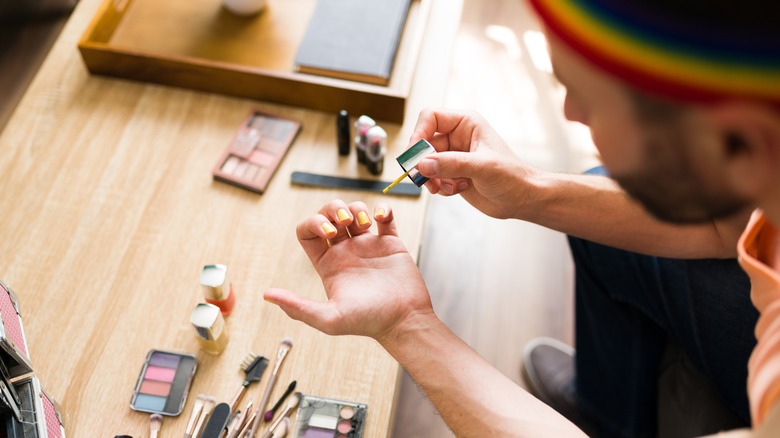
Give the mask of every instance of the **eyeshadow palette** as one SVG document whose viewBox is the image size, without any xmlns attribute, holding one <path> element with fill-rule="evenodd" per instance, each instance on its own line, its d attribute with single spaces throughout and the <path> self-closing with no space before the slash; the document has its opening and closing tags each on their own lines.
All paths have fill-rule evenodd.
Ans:
<svg viewBox="0 0 780 438">
<path fill-rule="evenodd" d="M 296 429 L 295 438 L 358 438 L 362 437 L 367 409 L 366 404 L 345 401 L 308 395 L 304 395 L 299 405 L 296 421 Z"/>
<path fill-rule="evenodd" d="M 175 416 L 180 414 L 184 406 L 197 365 L 196 358 L 192 355 L 159 350 L 151 350 L 148 354 L 138 378 L 130 403 L 132 409 L 139 411 Z"/>
<path fill-rule="evenodd" d="M 301 128 L 301 124 L 296 121 L 255 111 L 250 114 L 237 132 L 229 145 L 218 161 L 212 172 L 214 179 L 232 184 L 261 194 L 266 188 L 270 180 Z"/>
</svg>

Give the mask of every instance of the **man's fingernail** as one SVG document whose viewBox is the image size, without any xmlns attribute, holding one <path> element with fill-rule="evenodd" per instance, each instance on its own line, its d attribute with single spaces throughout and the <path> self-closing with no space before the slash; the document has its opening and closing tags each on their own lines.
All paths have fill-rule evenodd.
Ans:
<svg viewBox="0 0 780 438">
<path fill-rule="evenodd" d="M 343 222 L 348 220 L 350 217 L 349 213 L 344 209 L 340 209 L 337 211 L 337 215 L 339 222 Z"/>
<path fill-rule="evenodd" d="M 430 177 L 436 177 L 439 172 L 439 165 L 438 161 L 431 159 L 422 159 L 417 166 L 418 170 L 425 176 Z"/>
<path fill-rule="evenodd" d="M 370 223 L 369 217 L 365 211 L 359 211 L 357 215 L 358 224 L 361 226 L 364 226 Z"/>
<path fill-rule="evenodd" d="M 329 235 L 337 232 L 336 228 L 330 223 L 328 222 L 323 222 L 321 225 L 321 228 L 326 235 Z"/>
</svg>

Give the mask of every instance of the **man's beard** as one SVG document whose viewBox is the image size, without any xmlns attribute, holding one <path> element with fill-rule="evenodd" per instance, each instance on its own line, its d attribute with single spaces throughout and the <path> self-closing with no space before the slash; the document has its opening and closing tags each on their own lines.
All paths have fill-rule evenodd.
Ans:
<svg viewBox="0 0 780 438">
<path fill-rule="evenodd" d="M 709 184 L 702 177 L 698 179 L 692 155 L 696 154 L 696 144 L 679 130 L 673 128 L 650 132 L 646 140 L 644 166 L 640 171 L 627 175 L 613 176 L 620 186 L 631 196 L 642 204 L 650 214 L 661 220 L 674 223 L 696 223 L 730 216 L 748 207 L 749 202 L 727 191 L 722 187 L 713 187 L 711 177 Z"/>
<path fill-rule="evenodd" d="M 615 178 L 619 185 L 633 198 L 643 205 L 650 214 L 661 220 L 674 223 L 697 223 L 730 216 L 746 208 L 749 203 L 734 196 L 729 196 L 723 193 L 713 194 L 705 192 L 702 188 L 678 178 L 672 178 L 662 173 L 657 173 L 651 176 L 646 174 Z"/>
</svg>

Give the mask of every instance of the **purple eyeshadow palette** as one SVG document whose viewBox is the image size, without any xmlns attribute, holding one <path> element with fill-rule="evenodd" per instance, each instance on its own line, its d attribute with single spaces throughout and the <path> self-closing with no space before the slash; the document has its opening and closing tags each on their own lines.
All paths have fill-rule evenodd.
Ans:
<svg viewBox="0 0 780 438">
<path fill-rule="evenodd" d="M 345 401 L 308 395 L 304 395 L 299 405 L 296 421 L 296 430 L 294 438 L 362 438 L 367 408 L 366 404 Z"/>
<path fill-rule="evenodd" d="M 196 358 L 192 355 L 159 350 L 151 350 L 148 354 L 138 378 L 130 403 L 132 409 L 139 411 L 175 416 L 182 412 L 197 365 Z"/>
<path fill-rule="evenodd" d="M 256 192 L 261 193 L 265 190 L 270 180 L 301 128 L 301 124 L 293 120 L 270 115 L 254 111 L 244 122 L 218 161 L 212 172 L 213 178 L 225 182 Z"/>
</svg>

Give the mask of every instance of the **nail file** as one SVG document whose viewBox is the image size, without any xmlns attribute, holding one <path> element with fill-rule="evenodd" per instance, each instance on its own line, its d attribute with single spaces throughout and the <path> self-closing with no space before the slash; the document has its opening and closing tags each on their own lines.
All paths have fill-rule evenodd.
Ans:
<svg viewBox="0 0 780 438">
<path fill-rule="evenodd" d="M 231 411 L 230 406 L 226 403 L 221 403 L 216 406 L 212 412 L 209 420 L 200 438 L 219 438 L 226 427 Z"/>
<path fill-rule="evenodd" d="M 334 188 L 356 190 L 382 193 L 384 188 L 392 182 L 385 181 L 347 178 L 316 174 L 296 171 L 291 174 L 291 180 L 292 184 L 314 187 Z M 413 184 L 404 183 L 396 185 L 390 194 L 416 197 L 421 195 L 421 189 Z"/>
</svg>

